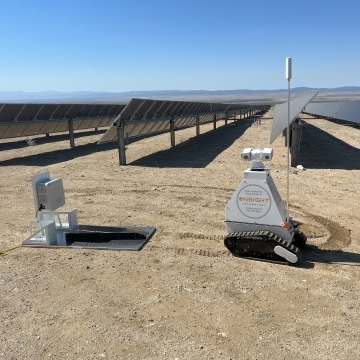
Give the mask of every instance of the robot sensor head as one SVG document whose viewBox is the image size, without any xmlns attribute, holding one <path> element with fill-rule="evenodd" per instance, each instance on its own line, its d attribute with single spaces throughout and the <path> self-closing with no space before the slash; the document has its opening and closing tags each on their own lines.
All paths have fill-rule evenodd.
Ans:
<svg viewBox="0 0 360 360">
<path fill-rule="evenodd" d="M 271 148 L 255 149 L 249 148 L 245 148 L 241 154 L 241 158 L 244 160 L 249 161 L 257 161 L 255 162 L 262 161 L 271 161 L 272 159 L 273 153 L 273 149 Z"/>
</svg>

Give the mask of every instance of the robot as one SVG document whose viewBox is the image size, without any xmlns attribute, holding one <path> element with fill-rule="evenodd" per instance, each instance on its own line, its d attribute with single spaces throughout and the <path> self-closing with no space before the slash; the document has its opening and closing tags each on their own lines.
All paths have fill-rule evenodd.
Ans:
<svg viewBox="0 0 360 360">
<path fill-rule="evenodd" d="M 242 160 L 251 161 L 251 166 L 244 173 L 244 178 L 226 206 L 225 213 L 225 220 L 228 233 L 224 240 L 225 247 L 235 256 L 292 265 L 300 264 L 302 258 L 301 249 L 305 247 L 307 238 L 299 229 L 299 224 L 290 217 L 272 178 L 270 169 L 265 167 L 263 161 L 271 161 L 273 154 L 273 149 L 269 148 L 257 149 L 247 148 L 241 153 Z"/>
</svg>

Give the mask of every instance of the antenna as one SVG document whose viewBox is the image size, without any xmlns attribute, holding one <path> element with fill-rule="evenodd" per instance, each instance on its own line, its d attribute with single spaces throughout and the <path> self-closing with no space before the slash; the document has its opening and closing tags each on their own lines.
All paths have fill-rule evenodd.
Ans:
<svg viewBox="0 0 360 360">
<path fill-rule="evenodd" d="M 290 157 L 290 81 L 292 78 L 292 58 L 287 56 L 286 61 L 286 79 L 288 82 L 288 111 L 287 132 L 287 221 L 289 221 L 289 179 Z"/>
<path fill-rule="evenodd" d="M 292 78 L 292 58 L 288 57 L 287 59 L 286 57 L 286 80 L 290 81 Z"/>
</svg>

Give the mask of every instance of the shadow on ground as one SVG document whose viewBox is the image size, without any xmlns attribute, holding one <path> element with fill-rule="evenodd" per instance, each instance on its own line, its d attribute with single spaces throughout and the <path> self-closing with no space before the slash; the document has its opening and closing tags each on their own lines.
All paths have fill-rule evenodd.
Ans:
<svg viewBox="0 0 360 360">
<path fill-rule="evenodd" d="M 322 130 L 310 124 L 306 123 L 304 124 L 302 136 L 302 141 L 298 157 L 298 163 L 309 169 L 335 169 L 356 170 L 360 170 L 360 149 L 354 147 L 350 145 Z"/>
<path fill-rule="evenodd" d="M 356 253 L 347 252 L 342 250 L 329 250 L 321 249 L 314 245 L 307 245 L 303 251 L 303 263 L 301 267 L 308 268 L 313 267 L 313 263 L 325 263 L 332 264 L 345 265 L 360 266 L 360 254 Z"/>
<path fill-rule="evenodd" d="M 51 134 L 50 136 L 46 136 L 36 137 L 28 136 L 27 139 L 18 140 L 6 142 L 4 143 L 0 143 L 0 151 L 7 150 L 19 149 L 29 147 L 29 146 L 45 144 L 60 141 L 64 141 L 66 140 L 70 142 L 69 133 L 63 133 L 61 134 Z M 97 131 L 83 131 L 75 133 L 75 143 L 77 138 L 94 135 L 101 134 L 107 131 L 102 129 Z"/>
<path fill-rule="evenodd" d="M 49 152 L 42 153 L 0 161 L 0 166 L 14 166 L 18 165 L 27 166 L 46 166 L 71 160 L 78 157 L 82 157 L 93 153 L 111 150 L 117 148 L 117 143 L 116 142 L 112 143 L 103 144 L 91 143 L 78 146 L 74 148 L 70 148 L 57 150 Z"/>
<path fill-rule="evenodd" d="M 221 153 L 234 143 L 254 122 L 254 118 L 235 122 L 231 122 L 214 130 L 189 139 L 171 148 L 148 155 L 129 164 L 130 165 L 149 167 L 170 168 L 201 168 L 205 167 L 210 163 Z"/>
</svg>

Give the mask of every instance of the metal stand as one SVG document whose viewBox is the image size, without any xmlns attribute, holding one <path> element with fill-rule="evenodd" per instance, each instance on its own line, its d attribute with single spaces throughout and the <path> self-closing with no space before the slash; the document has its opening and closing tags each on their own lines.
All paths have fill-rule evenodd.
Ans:
<svg viewBox="0 0 360 360">
<path fill-rule="evenodd" d="M 300 123 L 293 123 L 291 126 L 291 166 L 295 168 L 298 164 L 298 156 L 300 148 L 302 129 L 302 127 Z"/>
<path fill-rule="evenodd" d="M 32 185 L 36 214 L 36 219 L 30 222 L 30 237 L 23 242 L 23 246 L 34 247 L 62 247 L 104 249 L 121 250 L 141 250 L 154 234 L 156 229 L 152 227 L 121 227 L 105 226 L 79 225 L 77 219 L 77 210 L 65 211 L 56 211 L 56 209 L 65 204 L 65 199 L 61 179 L 52 179 L 49 172 L 43 172 L 32 177 Z"/>
<path fill-rule="evenodd" d="M 171 147 L 174 147 L 175 145 L 175 126 L 173 118 L 171 121 L 170 119 L 170 139 Z"/>
<path fill-rule="evenodd" d="M 121 122 L 121 124 L 117 126 L 118 147 L 119 155 L 119 161 L 120 165 L 126 165 L 126 150 L 125 141 L 124 126 Z"/>
<path fill-rule="evenodd" d="M 200 134 L 200 117 L 198 116 L 196 116 L 196 136 L 199 136 Z"/>
<path fill-rule="evenodd" d="M 286 140 L 287 144 L 287 203 L 287 219 L 289 222 L 289 183 L 290 161 L 290 141 L 291 143 L 290 134 L 290 81 L 292 77 L 292 59 L 290 58 L 286 58 L 286 78 L 288 81 L 288 111 L 287 132 Z"/>
<path fill-rule="evenodd" d="M 70 147 L 73 148 L 75 147 L 74 135 L 73 124 L 72 119 L 69 119 L 68 121 L 68 125 L 70 141 Z"/>
</svg>

